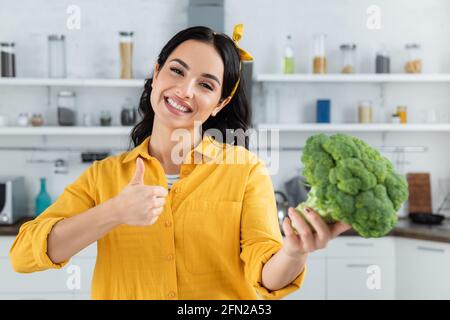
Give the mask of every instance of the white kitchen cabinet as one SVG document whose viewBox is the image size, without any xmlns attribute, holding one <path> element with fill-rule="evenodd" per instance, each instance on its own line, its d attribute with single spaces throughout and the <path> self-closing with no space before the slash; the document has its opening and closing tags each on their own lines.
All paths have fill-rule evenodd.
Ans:
<svg viewBox="0 0 450 320">
<path fill-rule="evenodd" d="M 395 299 L 395 239 L 391 237 L 387 237 L 376 239 L 366 239 L 354 236 L 343 236 L 335 239 L 329 243 L 327 250 L 327 299 Z"/>
<path fill-rule="evenodd" d="M 286 300 L 322 300 L 326 298 L 326 257 L 309 257 L 307 263 L 307 272 L 302 287 L 298 290 L 292 293 L 284 298 Z"/>
<path fill-rule="evenodd" d="M 333 240 L 328 244 L 327 248 L 311 255 L 307 261 L 308 271 L 303 286 L 304 287 L 284 298 L 290 300 L 327 299 L 395 299 L 395 239 L 391 237 L 386 237 L 378 239 L 366 239 L 355 236 L 342 236 Z"/>
<path fill-rule="evenodd" d="M 92 278 L 95 265 L 95 257 L 78 257 L 72 259 L 71 263 L 72 267 L 71 274 L 73 276 L 78 275 L 80 280 L 76 288 L 74 288 L 75 299 L 90 299 Z M 72 281 L 72 286 L 74 283 Z"/>
<path fill-rule="evenodd" d="M 23 293 L 52 292 L 69 292 L 67 288 L 66 283 L 68 276 L 66 270 L 70 265 L 60 270 L 49 270 L 31 273 L 18 273 L 14 271 L 10 263 L 9 258 L 0 258 L 0 292 L 5 293 Z"/>
<path fill-rule="evenodd" d="M 399 238 L 396 244 L 397 262 L 396 266 L 397 286 L 396 294 L 398 299 L 450 299 L 450 244 L 431 241 L 418 240 Z"/>
<path fill-rule="evenodd" d="M 71 293 L 63 292 L 12 292 L 14 293 L 8 292 L 4 293 L 0 291 L 0 300 L 71 300 L 76 299 L 74 293 L 70 292 Z"/>
<path fill-rule="evenodd" d="M 327 265 L 327 299 L 352 300 L 395 299 L 395 258 L 371 257 L 359 257 L 357 258 L 328 258 Z"/>
<path fill-rule="evenodd" d="M 340 258 L 347 257 L 351 258 L 354 257 L 389 257 L 391 258 L 395 256 L 395 247 L 394 243 L 395 239 L 391 237 L 386 237 L 374 239 L 367 239 L 357 236 L 341 236 L 329 242 L 327 249 L 327 257 L 336 257 Z"/>
<path fill-rule="evenodd" d="M 15 238 L 16 237 L 0 237 L 0 299 L 73 299 L 90 295 L 90 286 L 93 269 L 95 264 L 96 248 L 96 243 L 83 250 L 71 259 L 71 261 L 62 269 L 53 269 L 37 272 L 25 274 L 15 272 L 9 260 L 9 250 Z"/>
</svg>

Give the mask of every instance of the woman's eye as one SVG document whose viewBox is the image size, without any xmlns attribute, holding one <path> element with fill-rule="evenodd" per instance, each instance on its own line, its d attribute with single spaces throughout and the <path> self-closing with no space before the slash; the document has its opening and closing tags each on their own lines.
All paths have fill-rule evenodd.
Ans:
<svg viewBox="0 0 450 320">
<path fill-rule="evenodd" d="M 209 84 L 205 83 L 201 83 L 202 86 L 211 91 L 213 91 L 213 89 Z"/>
<path fill-rule="evenodd" d="M 182 75 L 183 75 L 183 73 L 180 69 L 172 67 L 173 68 L 170 68 L 171 71 L 177 74 Z"/>
</svg>

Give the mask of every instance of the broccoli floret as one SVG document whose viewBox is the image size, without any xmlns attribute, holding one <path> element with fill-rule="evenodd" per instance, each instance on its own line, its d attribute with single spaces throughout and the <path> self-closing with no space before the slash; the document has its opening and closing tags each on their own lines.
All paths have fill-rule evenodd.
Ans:
<svg viewBox="0 0 450 320">
<path fill-rule="evenodd" d="M 301 160 L 304 166 L 303 174 L 311 188 L 306 201 L 298 205 L 296 209 L 302 214 L 305 206 L 311 207 L 328 223 L 342 221 L 352 225 L 353 229 L 365 238 L 380 237 L 389 232 L 395 225 L 397 221 L 397 212 L 408 197 L 408 186 L 405 178 L 394 170 L 392 163 L 373 148 L 363 141 L 355 137 L 342 134 L 336 134 L 329 136 L 322 134 L 317 134 L 308 138 Z"/>
</svg>

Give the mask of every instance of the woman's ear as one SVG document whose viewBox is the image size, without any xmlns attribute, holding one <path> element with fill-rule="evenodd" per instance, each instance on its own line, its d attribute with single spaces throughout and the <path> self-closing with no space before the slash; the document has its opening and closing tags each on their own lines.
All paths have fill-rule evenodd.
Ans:
<svg viewBox="0 0 450 320">
<path fill-rule="evenodd" d="M 216 116 L 219 111 L 223 108 L 230 102 L 231 98 L 230 96 L 228 97 L 218 104 L 217 107 L 214 108 L 211 114 L 212 116 Z"/>
<path fill-rule="evenodd" d="M 153 75 L 153 79 L 155 79 L 158 75 L 160 70 L 159 69 L 159 65 L 157 62 L 154 66 Z M 152 89 L 153 87 L 153 81 L 152 83 Z"/>
</svg>

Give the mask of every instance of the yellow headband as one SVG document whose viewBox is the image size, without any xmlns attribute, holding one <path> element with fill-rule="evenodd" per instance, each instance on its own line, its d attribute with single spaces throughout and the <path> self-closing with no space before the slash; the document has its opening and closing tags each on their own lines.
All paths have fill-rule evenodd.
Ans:
<svg viewBox="0 0 450 320">
<path fill-rule="evenodd" d="M 253 57 L 245 50 L 241 48 L 240 48 L 238 43 L 242 37 L 243 35 L 243 28 L 244 28 L 243 24 L 238 24 L 234 26 L 233 34 L 232 38 L 235 44 L 239 51 L 240 59 L 240 68 L 239 72 L 241 73 L 242 65 L 242 61 L 253 61 Z M 230 98 L 232 98 L 236 91 L 238 87 L 240 80 L 240 75 L 230 95 Z"/>
</svg>

